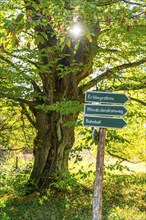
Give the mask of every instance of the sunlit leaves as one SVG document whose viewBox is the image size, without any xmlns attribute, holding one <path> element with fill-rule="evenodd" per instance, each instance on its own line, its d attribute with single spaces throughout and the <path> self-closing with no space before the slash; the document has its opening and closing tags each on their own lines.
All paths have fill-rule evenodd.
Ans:
<svg viewBox="0 0 146 220">
<path fill-rule="evenodd" d="M 1 30 L 0 40 L 1 60 L 0 64 L 2 97 L 14 99 L 16 102 L 21 98 L 37 104 L 33 111 L 41 110 L 48 114 L 52 112 L 56 112 L 63 116 L 72 114 L 76 115 L 80 111 L 84 111 L 80 101 L 73 97 L 73 84 L 72 75 L 74 76 L 76 84 L 83 86 L 92 81 L 94 76 L 99 76 L 104 71 L 125 63 L 131 63 L 144 57 L 144 46 L 145 42 L 144 35 L 145 31 L 144 8 L 139 5 L 131 5 L 122 1 L 87 1 L 71 0 L 61 1 L 57 0 L 49 1 L 42 0 L 40 4 L 38 1 L 27 0 L 29 1 L 8 1 L 1 7 L 2 11 L 0 31 Z M 139 149 L 136 141 L 139 135 L 143 141 L 143 109 L 135 104 L 131 104 L 129 111 L 128 118 L 127 135 L 124 131 L 111 132 L 108 138 L 108 146 L 112 152 L 129 159 L 133 158 L 137 154 L 139 159 L 143 148 L 143 143 Z M 129 90 L 129 95 L 143 99 L 143 94 L 132 92 L 144 88 L 145 81 L 144 68 L 142 65 L 141 67 L 124 70 L 116 69 L 111 71 L 111 77 L 105 78 L 97 83 L 97 89 L 102 91 L 106 89 L 113 91 Z M 71 28 L 76 23 L 80 24 L 82 28 L 81 36 L 73 37 L 70 32 Z M 78 150 L 80 143 L 81 148 L 93 144 L 90 135 L 87 135 L 87 142 L 82 137 L 81 133 L 81 141 L 76 142 Z M 137 134 L 135 133 L 137 124 L 140 128 Z M 75 122 L 69 122 L 68 126 L 75 125 Z M 65 97 L 70 93 L 71 100 Z M 94 75 L 92 75 L 92 66 L 94 66 Z M 65 80 L 69 78 L 67 85 Z M 76 159 L 80 161 L 80 156 Z M 125 152 L 122 151 L 124 146 Z M 81 89 L 78 93 L 82 93 Z M 131 150 L 132 146 L 135 150 Z"/>
<path fill-rule="evenodd" d="M 123 160 L 125 159 L 132 162 L 144 161 L 145 159 L 145 134 L 146 130 L 145 125 L 145 107 L 136 102 L 129 101 L 128 103 L 127 101 L 126 107 L 128 110 L 128 114 L 124 117 L 127 122 L 127 124 L 125 128 L 121 130 L 117 130 L 111 131 L 108 132 L 107 141 L 107 152 L 110 152 L 112 156 L 113 155 L 117 156 Z M 137 97 L 137 99 L 143 99 L 144 97 L 144 92 L 135 92 L 129 91 L 128 94 L 130 96 Z"/>
<path fill-rule="evenodd" d="M 20 150 L 30 148 L 32 147 L 32 141 L 35 134 L 35 132 L 30 124 L 24 116 L 22 116 L 21 109 L 18 105 L 14 105 L 14 103 L 9 101 L 2 101 L 1 99 L 0 108 L 0 113 L 1 111 L 0 118 L 0 134 L 1 132 L 0 139 L 0 148 L 5 149 L 10 151 L 11 153 L 15 148 L 18 153 L 19 151 Z"/>
<path fill-rule="evenodd" d="M 77 101 L 65 100 L 61 102 L 55 102 L 57 103 L 47 106 L 43 105 L 39 105 L 35 108 L 39 109 L 43 109 L 42 110 L 47 112 L 52 111 L 60 112 L 62 115 L 75 114 L 83 110 L 83 105 L 82 105 Z"/>
</svg>

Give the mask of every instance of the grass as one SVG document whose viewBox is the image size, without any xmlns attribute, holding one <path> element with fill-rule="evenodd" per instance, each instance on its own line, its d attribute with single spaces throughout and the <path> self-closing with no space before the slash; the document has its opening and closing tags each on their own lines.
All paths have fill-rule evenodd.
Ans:
<svg viewBox="0 0 146 220">
<path fill-rule="evenodd" d="M 103 192 L 103 220 L 142 220 L 146 219 L 145 210 L 146 210 L 145 191 L 144 189 L 145 185 L 145 175 L 143 174 L 123 175 L 120 175 L 116 175 L 108 176 Z"/>
<path fill-rule="evenodd" d="M 57 192 L 50 192 L 49 190 L 44 194 L 36 193 L 28 196 L 24 196 L 20 195 L 21 189 L 12 193 L 6 192 L 6 188 L 1 190 L 0 207 L 0 220 L 17 220 L 21 219 L 26 220 L 61 220 L 65 219 L 72 220 L 85 220 L 92 219 L 92 184 L 89 188 L 89 180 L 88 183 L 88 187 L 86 187 L 86 177 L 84 180 L 84 185 L 72 186 L 63 191 Z M 145 174 L 119 175 L 108 174 L 105 175 L 103 193 L 103 220 L 142 220 L 146 219 L 145 212 L 145 196 L 144 192 L 145 178 Z"/>
<path fill-rule="evenodd" d="M 24 186 L 28 179 L 31 168 L 32 167 L 28 164 L 21 169 L 22 170 L 5 167 L 1 173 L 0 204 L 0 219 L 3 220 L 71 220 L 92 220 L 92 204 L 93 190 L 94 172 L 92 170 L 83 170 L 79 170 L 74 174 L 64 174 L 65 180 L 64 182 L 60 181 L 57 184 L 58 190 L 52 192 L 49 188 L 45 193 L 38 192 L 28 196 L 24 196 L 25 190 Z M 146 220 L 145 210 L 146 210 L 145 192 L 146 178 L 144 172 L 128 172 L 123 169 L 115 170 L 105 168 L 103 188 L 103 220 Z"/>
</svg>

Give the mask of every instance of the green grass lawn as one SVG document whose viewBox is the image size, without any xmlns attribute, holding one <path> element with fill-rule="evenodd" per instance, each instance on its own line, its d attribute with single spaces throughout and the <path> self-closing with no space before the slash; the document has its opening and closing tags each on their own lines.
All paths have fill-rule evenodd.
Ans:
<svg viewBox="0 0 146 220">
<path fill-rule="evenodd" d="M 23 186 L 25 181 L 26 175 L 24 171 L 14 171 L 7 175 L 3 181 L 3 185 L 0 190 L 0 220 L 17 220 L 21 219 L 26 220 L 61 220 L 65 219 L 70 220 L 87 220 L 92 219 L 92 207 L 93 185 L 93 173 L 83 176 L 81 182 L 75 181 L 70 176 L 66 177 L 68 178 L 63 185 L 59 184 L 57 189 L 61 186 L 61 190 L 55 191 L 51 191 L 48 189 L 42 196 L 39 192 L 28 196 L 23 196 L 24 190 Z M 146 218 L 145 212 L 146 208 L 145 193 L 144 189 L 146 181 L 144 173 L 138 173 L 132 172 L 128 174 L 124 174 L 119 171 L 119 173 L 105 172 L 104 178 L 103 193 L 103 220 L 145 220 Z"/>
</svg>

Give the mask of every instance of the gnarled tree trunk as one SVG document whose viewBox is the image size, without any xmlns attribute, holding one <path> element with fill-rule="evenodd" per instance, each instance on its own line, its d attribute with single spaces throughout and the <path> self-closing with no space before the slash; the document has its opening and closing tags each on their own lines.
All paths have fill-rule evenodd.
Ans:
<svg viewBox="0 0 146 220">
<path fill-rule="evenodd" d="M 34 89 L 35 94 L 33 102 L 34 106 L 30 106 L 30 109 L 35 116 L 36 122 L 37 135 L 34 144 L 34 165 L 29 182 L 31 181 L 37 187 L 47 185 L 51 180 L 52 173 L 67 169 L 69 154 L 74 142 L 74 126 L 69 127 L 65 126 L 65 123 L 71 121 L 76 122 L 80 109 L 71 114 L 61 114 L 61 111 L 55 110 L 45 110 L 45 107 L 52 106 L 56 103 L 59 103 L 63 101 L 75 101 L 82 102 L 83 95 L 83 91 L 79 86 L 81 81 L 89 75 L 92 71 L 93 60 L 95 57 L 98 49 L 97 44 L 97 39 L 99 35 L 100 29 L 97 23 L 90 25 L 90 31 L 95 35 L 89 38 L 84 34 L 79 42 L 75 42 L 68 34 L 69 42 L 65 44 L 63 48 L 61 43 L 62 39 L 60 33 L 61 29 L 59 23 L 57 28 L 54 24 L 54 15 L 45 14 L 45 10 L 41 7 L 35 7 L 35 3 L 40 6 L 40 0 L 33 4 L 26 0 L 26 9 L 28 18 L 28 22 L 36 24 L 33 26 L 36 39 L 35 43 L 38 50 L 36 67 L 37 71 L 36 72 L 39 79 L 39 82 L 32 80 L 32 84 Z M 48 19 L 46 23 L 40 22 L 42 18 Z M 38 109 L 38 105 L 44 106 L 44 108 Z M 64 37 L 67 34 L 64 28 Z M 65 7 L 64 10 L 68 10 Z M 31 2 L 36 2 L 32 0 Z"/>
<path fill-rule="evenodd" d="M 51 184 L 52 175 L 55 171 L 55 173 L 68 169 L 68 165 L 69 153 L 73 145 L 74 141 L 74 126 L 69 127 L 64 125 L 65 122 L 72 121 L 77 119 L 77 115 L 73 115 L 61 116 L 60 113 L 55 112 L 51 112 L 50 114 L 45 113 L 44 111 L 40 110 L 37 114 L 37 124 L 38 130 L 37 135 L 34 142 L 34 164 L 32 172 L 30 177 L 30 181 L 37 187 L 45 187 L 49 185 L 50 182 Z"/>
</svg>

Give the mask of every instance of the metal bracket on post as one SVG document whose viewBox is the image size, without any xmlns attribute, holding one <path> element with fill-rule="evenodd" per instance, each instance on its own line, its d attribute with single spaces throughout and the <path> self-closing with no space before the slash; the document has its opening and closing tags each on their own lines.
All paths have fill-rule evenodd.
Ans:
<svg viewBox="0 0 146 220">
<path fill-rule="evenodd" d="M 99 132 L 96 128 L 92 128 L 92 139 L 97 145 L 99 138 Z"/>
</svg>

